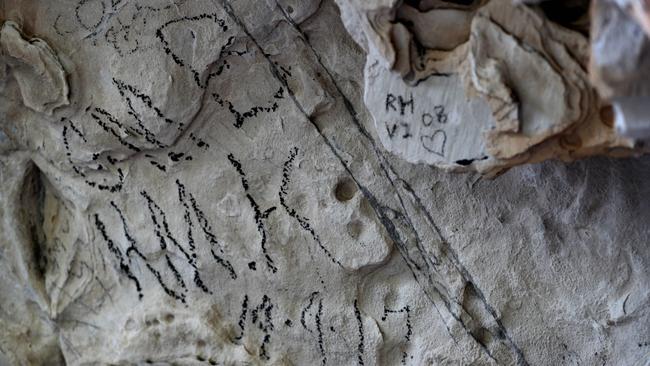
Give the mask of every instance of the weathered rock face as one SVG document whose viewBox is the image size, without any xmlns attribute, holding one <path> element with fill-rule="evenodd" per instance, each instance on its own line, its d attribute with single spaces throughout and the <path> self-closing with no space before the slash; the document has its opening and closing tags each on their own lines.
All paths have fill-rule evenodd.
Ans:
<svg viewBox="0 0 650 366">
<path fill-rule="evenodd" d="M 593 43 L 590 66 L 593 81 L 601 95 L 613 101 L 616 114 L 616 127 L 621 134 L 646 140 L 650 139 L 650 122 L 647 117 L 650 113 L 648 102 L 650 98 L 650 41 L 650 19 L 648 11 L 648 2 L 644 0 L 601 0 L 594 3 L 592 33 Z"/>
<path fill-rule="evenodd" d="M 633 139 L 620 136 L 615 129 L 611 103 L 602 101 L 591 84 L 587 71 L 590 49 L 588 34 L 588 1 L 546 2 L 539 6 L 525 6 L 508 1 L 369 1 L 339 0 L 347 27 L 368 53 L 365 72 L 365 102 L 373 117 L 378 134 L 386 149 L 410 162 L 430 164 L 450 170 L 476 170 L 485 174 L 494 175 L 514 165 L 554 158 L 568 161 L 596 154 L 622 155 L 643 152 Z M 628 54 L 611 51 L 619 56 L 607 56 L 615 66 L 628 56 L 627 66 L 645 75 L 646 65 L 630 60 Z M 623 31 L 617 40 L 620 51 L 632 48 L 621 40 L 627 36 Z M 636 79 L 637 84 L 650 85 L 646 79 Z M 609 17 L 608 11 L 596 12 L 601 17 Z M 640 40 L 648 42 L 641 31 Z M 630 79 L 637 77 L 628 71 Z"/>
<path fill-rule="evenodd" d="M 568 29 L 544 24 L 537 13 L 496 3 L 448 7 L 444 26 L 455 28 L 447 39 L 414 31 L 437 19 L 438 12 L 400 8 L 397 15 L 413 27 L 376 32 L 406 45 L 410 36 L 441 54 L 419 67 L 419 55 L 368 36 L 367 28 L 382 23 L 375 3 L 342 4 L 342 14 L 332 1 L 249 1 L 117 0 L 45 1 L 7 0 L 1 3 L 0 60 L 0 365 L 98 364 L 447 365 L 646 364 L 650 353 L 650 275 L 648 158 L 623 160 L 593 159 L 567 165 L 555 162 L 516 167 L 491 181 L 476 174 L 451 175 L 413 160 L 444 166 L 466 165 L 489 173 L 514 164 L 521 149 L 533 160 L 542 159 L 542 151 L 571 151 L 553 129 L 556 122 L 595 124 L 576 151 L 628 141 L 612 137 L 610 124 L 600 122 L 599 99 L 587 85 L 581 55 L 589 46 Z M 402 125 L 376 125 L 379 116 L 421 127 L 408 131 L 419 146 L 398 143 L 406 134 Z M 526 71 L 547 73 L 546 86 L 509 75 Z M 525 17 L 531 29 L 508 30 L 507 17 Z M 487 140 L 466 127 L 473 123 L 479 132 L 489 122 L 496 126 Z M 532 49 L 520 47 L 514 33 L 528 36 Z M 535 87 L 540 87 L 538 96 L 507 93 Z M 499 101 L 521 112 L 499 112 Z M 366 18 L 365 26 L 344 28 L 341 18 L 349 25 Z M 530 144 L 537 137 L 549 148 Z M 512 150 L 500 149 L 502 138 Z M 544 106 L 559 102 L 544 114 Z M 478 67 L 462 69 L 470 61 Z"/>
</svg>

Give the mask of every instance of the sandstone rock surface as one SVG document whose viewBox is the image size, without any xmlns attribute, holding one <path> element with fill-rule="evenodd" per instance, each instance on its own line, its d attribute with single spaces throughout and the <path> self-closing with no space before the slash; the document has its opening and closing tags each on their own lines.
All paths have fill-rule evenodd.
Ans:
<svg viewBox="0 0 650 366">
<path fill-rule="evenodd" d="M 563 27 L 545 26 L 537 13 L 491 2 L 481 7 L 423 0 L 424 10 L 400 9 L 397 16 L 410 21 L 417 33 L 396 24 L 388 30 L 377 7 L 392 9 L 396 2 L 295 1 L 155 0 L 4 0 L 0 8 L 0 365 L 206 365 L 647 365 L 650 354 L 650 208 L 650 158 L 616 160 L 602 157 L 566 164 L 555 161 L 514 167 L 495 179 L 484 179 L 480 173 L 450 174 L 419 161 L 454 169 L 464 166 L 491 174 L 522 162 L 629 146 L 628 139 L 614 137 L 612 124 L 603 122 L 598 98 L 587 85 L 586 67 L 576 55 L 589 53 L 588 43 Z M 440 5 L 445 5 L 444 28 L 456 27 L 451 38 L 419 33 L 419 25 L 436 19 Z M 525 84 L 509 52 L 549 78 Z M 379 123 L 403 120 L 421 126 L 410 131 L 418 146 L 396 143 L 406 131 Z M 530 29 L 509 30 L 504 18 L 523 17 Z M 422 55 L 406 46 L 414 36 L 433 50 Z M 575 122 L 595 127 L 566 135 Z M 495 127 L 487 141 L 478 133 L 489 124 Z M 508 90 L 537 90 L 542 99 Z M 531 48 L 522 47 L 512 34 L 524 35 Z M 499 148 L 501 139 L 509 141 L 509 150 Z M 497 39 L 512 48 L 494 48 Z"/>
<path fill-rule="evenodd" d="M 551 159 L 573 160 L 597 154 L 623 155 L 641 153 L 646 150 L 629 137 L 619 135 L 615 129 L 611 100 L 601 98 L 592 85 L 587 71 L 590 55 L 588 1 L 549 1 L 531 7 L 509 1 L 371 1 L 339 0 L 347 27 L 368 53 L 365 74 L 365 102 L 374 119 L 378 135 L 386 149 L 410 162 L 428 164 L 454 171 L 475 170 L 487 175 L 495 175 L 514 165 Z M 625 64 L 645 78 L 647 66 L 630 61 Z M 625 56 L 615 51 L 603 52 L 617 66 Z M 616 47 L 628 50 L 624 32 L 619 34 Z M 650 84 L 630 73 L 629 77 L 641 86 Z M 639 40 L 647 42 L 646 34 L 641 34 Z M 599 13 L 605 18 L 609 12 L 604 10 Z"/>
</svg>

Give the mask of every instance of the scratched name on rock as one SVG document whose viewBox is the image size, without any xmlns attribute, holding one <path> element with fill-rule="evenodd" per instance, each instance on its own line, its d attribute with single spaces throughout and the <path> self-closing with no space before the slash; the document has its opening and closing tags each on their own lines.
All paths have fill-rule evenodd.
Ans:
<svg viewBox="0 0 650 366">
<path fill-rule="evenodd" d="M 391 141 L 402 142 L 413 140 L 421 146 L 427 152 L 444 158 L 446 153 L 447 137 L 444 127 L 450 118 L 445 105 L 439 104 L 433 104 L 425 99 L 416 99 L 412 93 L 397 94 L 388 92 L 385 99 L 385 115 L 384 124 L 386 132 Z"/>
</svg>

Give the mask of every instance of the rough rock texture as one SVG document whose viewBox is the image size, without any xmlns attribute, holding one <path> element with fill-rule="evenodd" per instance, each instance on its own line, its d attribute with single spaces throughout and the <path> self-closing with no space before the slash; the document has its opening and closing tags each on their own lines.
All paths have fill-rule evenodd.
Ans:
<svg viewBox="0 0 650 366">
<path fill-rule="evenodd" d="M 590 51 L 588 17 L 588 1 L 548 1 L 539 6 L 526 6 L 503 0 L 449 1 L 431 0 L 425 1 L 339 0 L 347 28 L 368 53 L 365 72 L 365 102 L 371 113 L 381 140 L 386 149 L 410 162 L 430 164 L 450 170 L 475 170 L 492 176 L 514 165 L 554 158 L 569 161 L 596 154 L 631 154 L 645 151 L 632 139 L 617 135 L 611 103 L 602 101 L 591 84 L 587 69 Z M 631 68 L 647 76 L 646 65 L 628 61 Z M 622 56 L 611 50 L 607 53 L 616 65 Z M 622 33 L 616 47 L 628 49 Z M 650 85 L 644 78 L 639 84 Z"/>
<path fill-rule="evenodd" d="M 650 96 L 650 15 L 647 8 L 649 4 L 644 0 L 619 0 L 615 1 L 599 0 L 594 3 L 592 29 L 593 37 L 590 67 L 593 81 L 601 95 L 613 102 L 616 117 L 615 124 L 621 134 L 639 139 L 650 140 L 650 108 L 648 104 Z"/>
<path fill-rule="evenodd" d="M 357 19 L 351 6 L 341 14 L 333 1 L 6 0 L 0 4 L 2 14 L 0 110 L 0 365 L 180 364 L 248 365 L 646 365 L 650 356 L 650 258 L 649 159 L 592 159 L 566 165 L 557 161 L 516 167 L 490 181 L 477 173 L 457 175 L 403 160 L 401 150 L 385 151 L 386 136 L 363 103 L 375 97 L 385 109 L 387 92 L 395 98 L 386 113 L 430 113 L 426 123 L 452 126 L 462 112 L 465 123 L 478 123 L 496 107 L 496 101 L 451 103 L 463 97 L 462 74 L 425 79 L 416 86 L 406 86 L 400 76 L 381 70 L 348 34 L 342 22 Z M 484 66 L 476 75 L 476 94 L 494 87 L 503 92 L 502 68 L 488 60 L 508 50 L 455 45 L 473 29 L 460 27 L 451 47 L 465 47 L 469 57 Z M 581 76 L 563 86 L 572 98 L 552 111 L 569 119 L 582 119 L 598 110 L 575 107 L 592 96 L 581 84 Z M 468 135 L 452 144 L 450 129 L 443 156 L 471 160 L 490 147 Z M 488 42 L 495 36 L 514 43 L 495 23 L 509 13 L 486 15 L 487 5 L 471 23 Z M 566 36 L 567 30 L 541 27 L 547 43 Z M 588 52 L 581 43 L 565 52 L 551 47 L 570 66 L 574 60 L 568 52 Z M 421 137 L 434 154 L 440 149 L 440 133 Z M 516 120 L 503 114 L 501 139 Z M 422 96 L 450 99 L 439 107 Z M 351 35 L 369 50 L 362 31 Z M 426 86 L 447 85 L 444 95 Z M 535 14 L 524 13 L 535 27 Z"/>
</svg>

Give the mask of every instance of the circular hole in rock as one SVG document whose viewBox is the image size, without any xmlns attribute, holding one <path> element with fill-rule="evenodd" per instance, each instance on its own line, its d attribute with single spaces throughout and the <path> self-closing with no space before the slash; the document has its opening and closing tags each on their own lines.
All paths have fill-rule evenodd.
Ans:
<svg viewBox="0 0 650 366">
<path fill-rule="evenodd" d="M 353 180 L 349 178 L 342 178 L 337 184 L 334 190 L 334 194 L 336 199 L 341 202 L 345 202 L 351 200 L 357 192 L 357 187 Z"/>
</svg>

